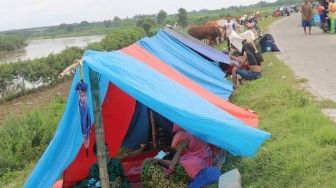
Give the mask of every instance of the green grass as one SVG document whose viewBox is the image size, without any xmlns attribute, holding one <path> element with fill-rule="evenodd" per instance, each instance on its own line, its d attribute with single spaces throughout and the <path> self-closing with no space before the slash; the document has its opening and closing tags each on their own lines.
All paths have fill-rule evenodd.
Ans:
<svg viewBox="0 0 336 188">
<path fill-rule="evenodd" d="M 13 187 L 20 187 L 28 176 L 35 165 L 40 156 L 46 148 L 50 141 L 56 129 L 58 123 L 64 110 L 65 104 L 66 102 L 64 97 L 58 97 L 53 100 L 49 104 L 42 108 L 31 108 L 20 114 L 12 114 L 3 121 L 0 125 L 0 135 L 1 139 L 0 146 L 0 187 L 10 184 Z"/>
<path fill-rule="evenodd" d="M 257 112 L 260 119 L 260 129 L 270 132 L 272 136 L 260 149 L 256 156 L 252 158 L 240 158 L 230 157 L 224 167 L 224 172 L 237 167 L 242 174 L 244 187 L 336 187 L 336 162 L 334 158 L 336 154 L 336 130 L 335 123 L 325 116 L 321 111 L 321 107 L 327 104 L 335 104 L 328 101 L 318 102 L 309 94 L 302 90 L 298 87 L 302 80 L 297 80 L 287 66 L 282 62 L 276 58 L 274 54 L 269 53 L 264 55 L 263 70 L 263 78 L 247 83 L 239 88 L 233 99 L 234 103 L 240 106 L 251 108 Z M 266 20 L 268 22 L 263 25 L 265 30 L 272 21 Z"/>
<path fill-rule="evenodd" d="M 336 102 L 328 99 L 324 99 L 324 100 L 317 101 L 317 105 L 321 108 L 336 108 Z"/>
<path fill-rule="evenodd" d="M 267 18 L 262 20 L 262 21 L 259 22 L 259 26 L 261 29 L 262 33 L 266 33 L 268 32 L 268 28 L 271 24 L 277 20 L 281 19 L 278 17 L 270 17 L 272 18 Z"/>
<path fill-rule="evenodd" d="M 228 171 L 234 167 L 238 167 L 243 177 L 243 182 L 245 187 L 336 187 L 336 182 L 333 180 L 336 176 L 336 161 L 333 159 L 336 154 L 336 133 L 335 124 L 322 113 L 320 108 L 310 96 L 296 87 L 298 83 L 289 68 L 280 61 L 272 54 L 266 54 L 264 63 L 263 76 L 261 79 L 248 83 L 240 87 L 233 99 L 235 104 L 255 110 L 258 114 L 260 118 L 260 128 L 269 132 L 272 134 L 272 138 L 261 148 L 256 157 L 249 159 L 234 159 L 225 167 Z"/>
</svg>

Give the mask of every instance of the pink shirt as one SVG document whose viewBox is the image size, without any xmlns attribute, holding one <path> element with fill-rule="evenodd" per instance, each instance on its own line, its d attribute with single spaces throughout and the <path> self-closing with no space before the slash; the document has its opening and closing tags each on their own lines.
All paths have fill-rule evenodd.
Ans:
<svg viewBox="0 0 336 188">
<path fill-rule="evenodd" d="M 211 164 L 210 150 L 207 144 L 188 133 L 183 130 L 179 130 L 175 135 L 172 142 L 172 147 L 176 147 L 178 143 L 184 140 L 189 140 L 188 148 L 187 152 L 183 154 L 180 158 L 179 164 L 181 164 L 192 179 L 194 179 L 201 170 L 207 167 Z"/>
</svg>

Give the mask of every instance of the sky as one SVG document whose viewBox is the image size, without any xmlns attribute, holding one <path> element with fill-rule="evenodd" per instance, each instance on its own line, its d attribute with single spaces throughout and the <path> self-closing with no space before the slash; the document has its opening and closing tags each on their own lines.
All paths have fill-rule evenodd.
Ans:
<svg viewBox="0 0 336 188">
<path fill-rule="evenodd" d="M 121 18 L 132 17 L 135 15 L 144 14 L 155 14 L 162 9 L 169 13 L 176 13 L 179 8 L 183 7 L 188 11 L 204 9 L 218 9 L 235 5 L 249 5 L 261 1 L 259 0 L 0 0 L 0 31 L 16 29 L 37 27 L 44 26 L 58 25 L 62 23 L 78 23 L 85 20 L 90 22 L 93 21 L 101 21 L 111 19 L 111 20 L 116 16 Z M 276 0 L 265 0 L 269 2 L 273 2 Z"/>
</svg>

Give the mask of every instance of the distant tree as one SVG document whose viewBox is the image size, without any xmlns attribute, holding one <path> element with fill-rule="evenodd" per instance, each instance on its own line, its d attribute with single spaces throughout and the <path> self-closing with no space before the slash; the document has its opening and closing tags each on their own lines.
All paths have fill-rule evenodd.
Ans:
<svg viewBox="0 0 336 188">
<path fill-rule="evenodd" d="M 66 29 L 67 25 L 68 24 L 63 23 L 59 25 L 59 28 L 62 29 Z"/>
<path fill-rule="evenodd" d="M 160 10 L 157 16 L 157 23 L 161 25 L 162 24 L 163 24 L 167 16 L 167 14 L 164 10 Z"/>
<path fill-rule="evenodd" d="M 110 20 L 104 20 L 103 24 L 104 22 L 104 27 L 106 27 L 107 28 L 112 26 L 112 21 Z"/>
<path fill-rule="evenodd" d="M 142 28 L 143 28 L 143 26 L 145 21 L 144 17 L 139 18 L 136 22 L 136 26 Z"/>
<path fill-rule="evenodd" d="M 144 21 L 143 26 L 144 27 L 142 27 L 148 36 L 152 35 L 151 34 L 150 30 L 155 24 L 154 20 L 150 18 L 148 18 Z"/>
<path fill-rule="evenodd" d="M 115 16 L 113 20 L 113 22 L 117 23 L 121 22 L 121 19 L 117 16 Z"/>
<path fill-rule="evenodd" d="M 88 26 L 89 24 L 89 22 L 87 21 L 82 21 L 80 24 L 80 26 Z"/>
<path fill-rule="evenodd" d="M 178 11 L 178 16 L 177 14 L 178 18 L 178 24 L 180 24 L 183 28 L 187 26 L 188 23 L 187 18 L 187 12 L 184 8 L 180 8 Z"/>
<path fill-rule="evenodd" d="M 70 24 L 66 26 L 66 31 L 68 32 L 72 32 L 74 30 L 74 26 Z"/>
<path fill-rule="evenodd" d="M 69 24 L 62 23 L 59 27 L 59 28 L 64 30 L 68 32 L 69 32 L 73 31 L 74 27 L 73 25 Z"/>
<path fill-rule="evenodd" d="M 262 7 L 260 8 L 264 7 L 268 7 L 273 5 L 272 4 L 265 1 L 261 1 L 254 6 Z"/>
</svg>

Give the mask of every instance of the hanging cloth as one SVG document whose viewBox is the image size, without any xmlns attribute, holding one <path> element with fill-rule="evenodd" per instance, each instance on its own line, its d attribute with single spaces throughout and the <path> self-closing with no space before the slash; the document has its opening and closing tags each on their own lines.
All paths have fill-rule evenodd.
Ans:
<svg viewBox="0 0 336 188">
<path fill-rule="evenodd" d="M 88 87 L 87 83 L 85 83 L 82 77 L 83 75 L 81 69 L 81 79 L 79 83 L 77 84 L 76 89 L 77 92 L 79 96 L 79 109 L 80 113 L 81 127 L 84 143 L 84 145 L 86 149 L 86 154 L 88 157 L 88 151 L 90 136 L 91 129 L 92 125 L 91 120 L 90 113 L 88 105 L 87 96 L 87 91 Z"/>
</svg>

